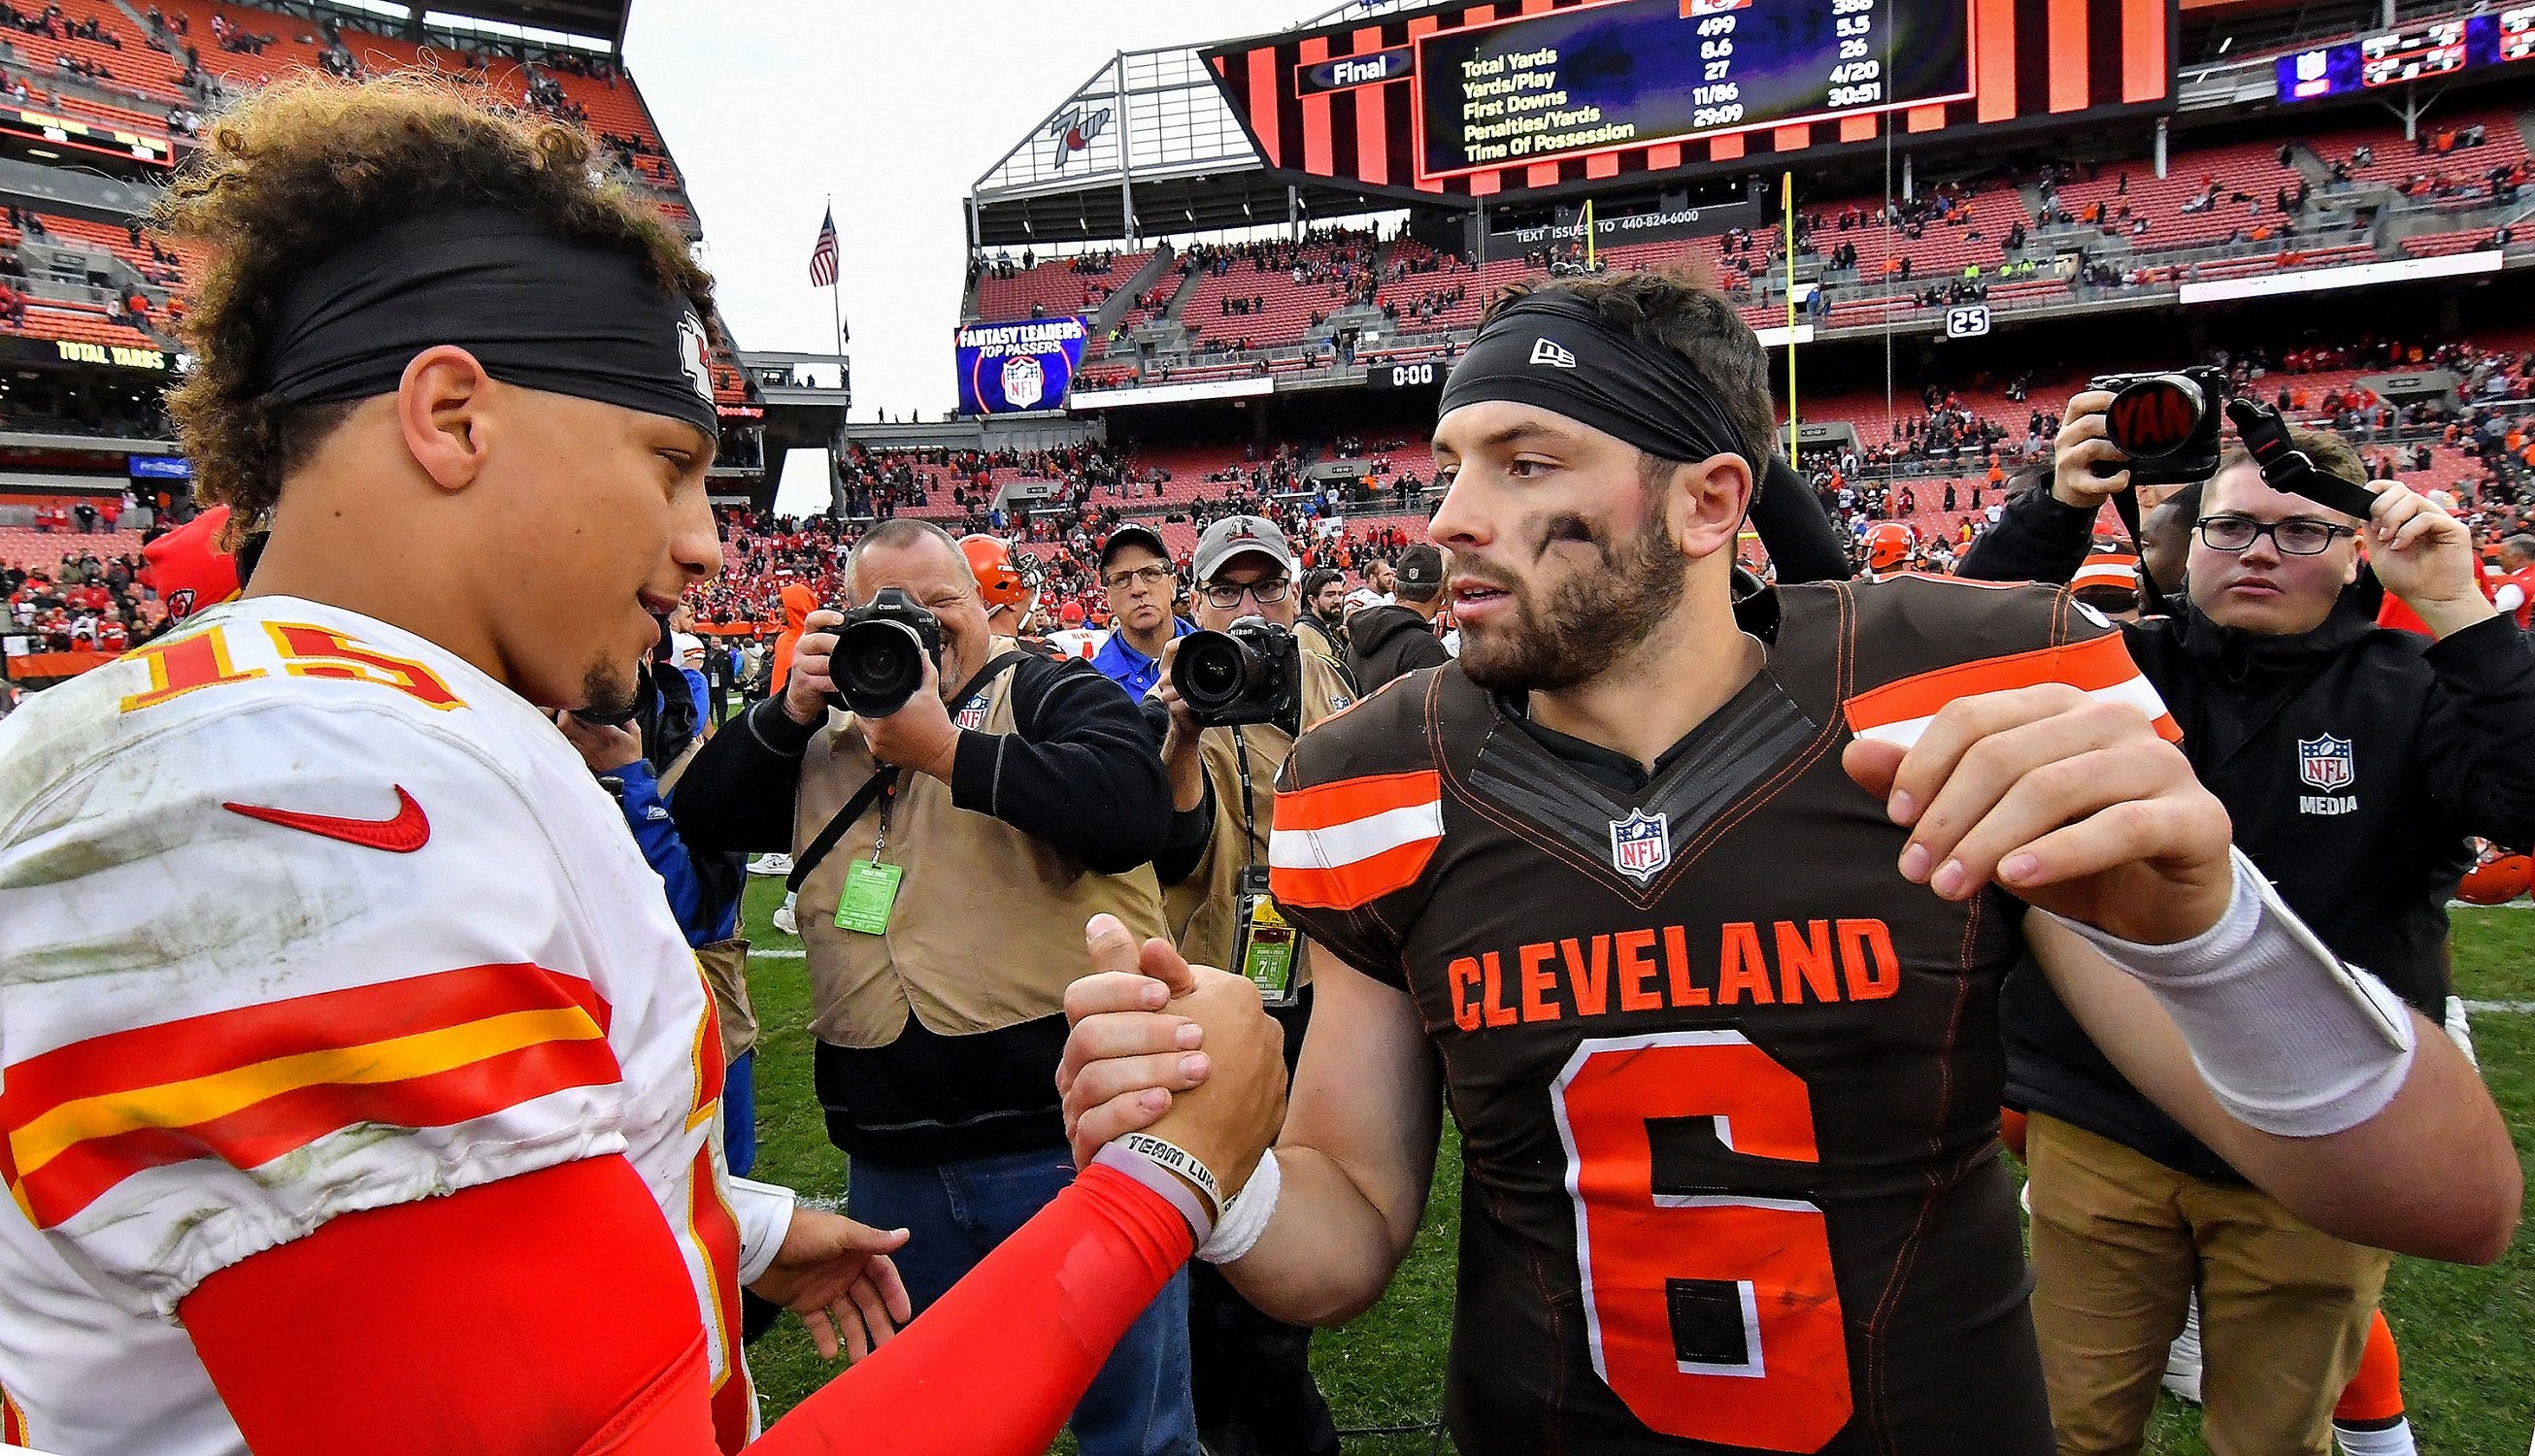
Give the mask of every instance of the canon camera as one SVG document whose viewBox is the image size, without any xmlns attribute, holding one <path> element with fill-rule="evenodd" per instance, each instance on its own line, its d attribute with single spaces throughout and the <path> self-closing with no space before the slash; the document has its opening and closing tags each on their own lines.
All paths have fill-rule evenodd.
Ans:
<svg viewBox="0 0 2535 1456">
<path fill-rule="evenodd" d="M 1253 615 L 1233 622 L 1226 631 L 1195 631 L 1179 640 L 1172 668 L 1173 687 L 1204 727 L 1279 722 L 1295 715 L 1298 702 L 1299 651 L 1292 631 Z"/>
<path fill-rule="evenodd" d="M 879 589 L 871 604 L 845 612 L 831 658 L 831 678 L 836 689 L 833 701 L 864 717 L 885 717 L 900 709 L 922 686 L 928 657 L 938 672 L 942 651 L 941 624 L 937 614 L 913 602 L 901 588 Z"/>
<path fill-rule="evenodd" d="M 2361 519 L 2369 517 L 2374 495 L 2362 485 L 2328 473 L 2291 443 L 2287 425 L 2276 410 L 2257 400 L 2232 396 L 2226 372 L 2208 366 L 2163 372 L 2100 376 L 2090 386 L 2115 395 L 2105 409 L 2106 438 L 2128 460 L 2097 461 L 2090 467 L 2100 479 L 2129 469 L 2131 487 L 2190 485 L 2216 474 L 2221 456 L 2221 416 L 2233 423 L 2267 484 Z M 2134 505 L 2124 505 L 2125 516 L 2135 533 Z"/>
</svg>

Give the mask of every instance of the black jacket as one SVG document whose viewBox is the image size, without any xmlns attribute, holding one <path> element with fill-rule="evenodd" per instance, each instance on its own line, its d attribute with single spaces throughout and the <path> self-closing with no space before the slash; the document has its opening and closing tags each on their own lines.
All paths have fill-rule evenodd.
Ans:
<svg viewBox="0 0 2535 1456">
<path fill-rule="evenodd" d="M 2468 863 L 2468 833 L 2518 845 L 2535 842 L 2535 646 L 2504 616 L 2437 640 L 2375 626 L 2362 592 L 2351 591 L 2318 630 L 2295 637 L 2257 637 L 2217 627 L 2193 609 L 2125 627 L 2126 644 L 2182 728 L 2186 757 L 2233 818 L 2235 841 L 2277 886 L 2282 897 L 2342 958 L 2371 970 L 2436 1022 L 2448 993 L 2445 904 Z M 2028 963 L 2009 981 L 2002 1010 L 2009 1048 L 2009 1101 L 2100 1133 L 2198 1178 L 2233 1177 L 2222 1163 L 2127 1085 Z M 2009 535 L 2006 552 L 1975 553 L 1966 566 L 1991 569 L 2052 549 Z"/>
<path fill-rule="evenodd" d="M 1451 657 L 1428 621 L 1409 608 L 1395 605 L 1366 607 L 1348 620 L 1347 633 L 1350 642 L 1345 661 L 1362 695 L 1369 696 L 1393 679 L 1420 668 L 1444 665 Z"/>
<path fill-rule="evenodd" d="M 1103 873 L 1121 873 L 1151 861 L 1162 849 L 1172 821 L 1170 794 L 1154 745 L 1133 700 L 1082 660 L 1031 656 L 1018 665 L 1013 684 L 1014 735 L 962 731 L 951 784 L 955 806 L 1000 819 Z M 815 1078 L 833 1140 L 851 1154 L 896 1163 L 940 1162 L 1060 1146 L 1064 1138 L 1053 1079 L 1068 1030 L 1061 1013 L 975 1035 L 946 1038 L 912 1019 L 889 1047 L 856 1051 L 820 1044 Z M 694 760 L 675 795 L 674 821 L 691 847 L 756 851 L 790 849 L 802 756 L 818 728 L 793 722 L 777 698 L 762 701 L 711 739 Z"/>
</svg>

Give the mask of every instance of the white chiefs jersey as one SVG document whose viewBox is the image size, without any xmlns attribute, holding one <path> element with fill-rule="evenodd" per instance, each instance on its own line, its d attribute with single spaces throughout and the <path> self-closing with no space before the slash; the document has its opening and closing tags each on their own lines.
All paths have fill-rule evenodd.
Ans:
<svg viewBox="0 0 2535 1456">
<path fill-rule="evenodd" d="M 235 1453 L 245 1448 L 174 1314 L 204 1278 L 349 1212 L 404 1202 L 585 1158 L 623 1154 L 642 1175 L 682 1249 L 709 1335 L 716 1426 L 725 1449 L 751 1436 L 756 1411 L 736 1342 L 742 1244 L 762 1268 L 789 1216 L 788 1194 L 728 1180 L 718 1130 L 720 1044 L 702 975 L 616 806 L 545 715 L 447 650 L 376 620 L 302 600 L 269 596 L 213 607 L 175 634 L 43 695 L 0 724 L 0 1170 L 13 1200 L 0 1217 L 0 1438 L 56 1453 Z"/>
</svg>

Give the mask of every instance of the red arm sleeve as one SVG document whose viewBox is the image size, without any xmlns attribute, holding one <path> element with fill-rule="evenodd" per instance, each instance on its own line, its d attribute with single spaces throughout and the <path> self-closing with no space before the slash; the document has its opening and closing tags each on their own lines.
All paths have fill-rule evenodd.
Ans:
<svg viewBox="0 0 2535 1456">
<path fill-rule="evenodd" d="M 688 1276 L 649 1193 L 622 1158 L 579 1162 L 431 1199 L 337 1218 L 310 1237 L 258 1254 L 204 1281 L 178 1311 L 234 1421 L 258 1456 L 308 1456 L 354 1447 L 383 1456 L 423 1456 L 451 1451 L 714 1456 L 703 1332 Z M 914 1325 L 813 1396 L 751 1449 L 772 1456 L 954 1451 L 1018 1456 L 1044 1451 L 1113 1346 L 1192 1251 L 1189 1228 L 1160 1196 L 1108 1170 L 1095 1167 L 1007 1242 Z M 995 1400 L 978 1400 L 977 1372 L 995 1371 Z"/>
</svg>

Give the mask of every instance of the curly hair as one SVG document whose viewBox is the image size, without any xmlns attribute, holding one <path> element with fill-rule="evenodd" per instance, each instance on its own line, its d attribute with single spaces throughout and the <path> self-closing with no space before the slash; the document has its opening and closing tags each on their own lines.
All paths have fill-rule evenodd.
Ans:
<svg viewBox="0 0 2535 1456">
<path fill-rule="evenodd" d="M 693 262 L 684 239 L 617 177 L 600 177 L 588 137 L 563 122 L 497 112 L 427 77 L 405 74 L 357 85 L 315 75 L 271 87 L 216 120 L 201 156 L 180 175 L 153 212 L 156 228 L 202 246 L 212 259 L 194 283 L 180 334 L 196 357 L 189 378 L 166 397 L 203 500 L 231 506 L 234 532 L 252 528 L 271 513 L 284 481 L 360 401 L 294 406 L 259 388 L 259 376 L 286 288 L 303 270 L 401 220 L 447 210 L 492 207 L 515 212 L 572 241 L 617 247 L 640 259 L 652 282 L 689 300 L 719 336 L 710 275 Z"/>
<path fill-rule="evenodd" d="M 1685 356 L 1716 390 L 1756 470 L 1772 455 L 1776 430 L 1766 356 L 1751 327 L 1696 264 L 1682 263 L 1593 276 L 1533 279 L 1509 285 L 1490 305 L 1481 327 L 1519 299 L 1540 292 L 1563 292 L 1592 304 L 1604 323 L 1619 331 Z"/>
</svg>

